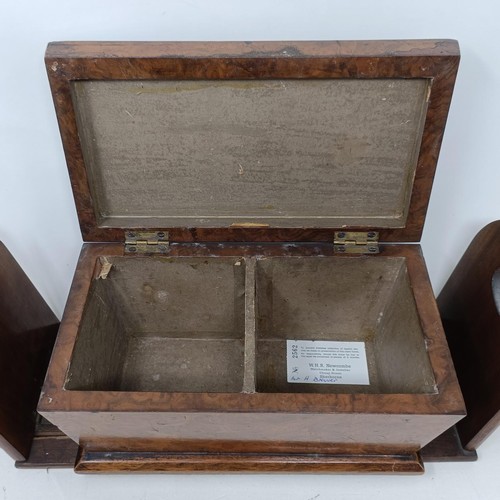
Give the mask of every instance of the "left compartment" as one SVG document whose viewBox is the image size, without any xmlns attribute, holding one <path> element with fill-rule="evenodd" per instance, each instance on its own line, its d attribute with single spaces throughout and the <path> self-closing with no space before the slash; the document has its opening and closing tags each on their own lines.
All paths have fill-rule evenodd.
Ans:
<svg viewBox="0 0 500 500">
<path fill-rule="evenodd" d="M 96 276 L 91 285 L 64 386 L 66 390 L 100 391 L 169 392 L 240 392 L 243 385 L 244 365 L 245 311 L 245 260 L 236 258 L 185 257 L 159 257 L 151 258 L 110 256 L 98 258 L 96 265 Z"/>
</svg>

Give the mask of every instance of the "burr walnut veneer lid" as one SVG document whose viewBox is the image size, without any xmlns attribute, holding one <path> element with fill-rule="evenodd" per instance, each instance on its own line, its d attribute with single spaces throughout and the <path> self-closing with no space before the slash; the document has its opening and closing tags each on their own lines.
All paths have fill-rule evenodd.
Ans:
<svg viewBox="0 0 500 500">
<path fill-rule="evenodd" d="M 418 241 L 421 234 L 459 59 L 458 43 L 445 40 L 358 42 L 104 43 L 53 43 L 47 48 L 46 61 L 83 236 L 86 241 L 124 241 L 124 229 L 167 229 L 172 241 L 332 241 L 335 229 L 379 230 L 381 241 Z"/>
</svg>

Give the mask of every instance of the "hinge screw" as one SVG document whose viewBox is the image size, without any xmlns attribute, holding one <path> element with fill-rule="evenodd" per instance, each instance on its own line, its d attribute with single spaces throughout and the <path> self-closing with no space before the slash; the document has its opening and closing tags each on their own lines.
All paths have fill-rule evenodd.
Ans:
<svg viewBox="0 0 500 500">
<path fill-rule="evenodd" d="M 345 250 L 345 247 L 341 246 L 338 246 L 337 249 L 337 251 L 341 253 L 345 252 L 346 248 Z"/>
<path fill-rule="evenodd" d="M 338 232 L 337 235 L 337 237 L 341 239 L 345 238 L 346 235 L 345 232 Z"/>
<path fill-rule="evenodd" d="M 367 235 L 368 238 L 374 238 L 376 235 L 376 233 L 374 232 L 368 232 Z"/>
<path fill-rule="evenodd" d="M 163 232 L 158 232 L 157 235 L 159 238 L 163 238 L 165 237 L 165 233 Z"/>
<path fill-rule="evenodd" d="M 131 232 L 130 232 L 126 235 L 130 238 L 134 238 L 135 237 L 135 233 Z"/>
<path fill-rule="evenodd" d="M 130 252 L 136 252 L 137 248 L 133 246 L 130 246 L 129 249 Z"/>
<path fill-rule="evenodd" d="M 368 247 L 368 251 L 372 253 L 376 253 L 377 252 L 377 248 L 375 247 Z"/>
</svg>

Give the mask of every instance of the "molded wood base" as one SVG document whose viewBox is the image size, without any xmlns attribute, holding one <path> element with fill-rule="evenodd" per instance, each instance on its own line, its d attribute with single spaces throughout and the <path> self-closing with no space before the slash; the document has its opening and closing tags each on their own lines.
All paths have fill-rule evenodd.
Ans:
<svg viewBox="0 0 500 500">
<path fill-rule="evenodd" d="M 74 470 L 79 473 L 166 472 L 254 472 L 259 473 L 263 472 L 344 473 L 354 472 L 371 473 L 394 473 L 417 474 L 425 472 L 422 462 L 417 453 L 405 455 L 339 455 L 317 454 L 273 454 L 251 453 L 181 453 L 141 452 L 137 453 L 92 451 L 80 448 Z"/>
</svg>

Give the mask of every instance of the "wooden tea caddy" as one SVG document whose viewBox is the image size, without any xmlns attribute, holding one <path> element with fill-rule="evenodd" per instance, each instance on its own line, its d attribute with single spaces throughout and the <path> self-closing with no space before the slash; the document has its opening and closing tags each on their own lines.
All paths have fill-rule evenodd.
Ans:
<svg viewBox="0 0 500 500">
<path fill-rule="evenodd" d="M 459 60 L 458 44 L 453 41 L 244 43 L 57 43 L 48 45 L 46 62 L 78 213 L 84 244 L 38 406 L 39 413 L 79 445 L 76 471 L 357 471 L 420 472 L 424 469 L 418 451 L 465 416 L 465 408 L 418 241 L 422 230 Z M 364 342 L 370 385 L 287 383 L 287 340 Z"/>
</svg>

